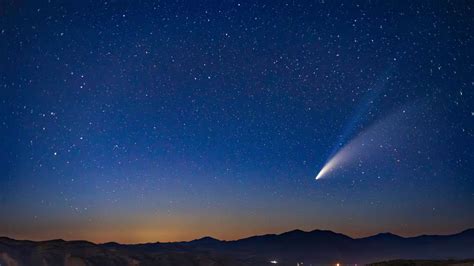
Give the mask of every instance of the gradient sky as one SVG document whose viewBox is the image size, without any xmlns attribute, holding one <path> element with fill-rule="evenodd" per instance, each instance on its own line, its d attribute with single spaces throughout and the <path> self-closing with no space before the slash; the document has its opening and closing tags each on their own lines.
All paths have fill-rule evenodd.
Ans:
<svg viewBox="0 0 474 266">
<path fill-rule="evenodd" d="M 433 233 L 452 233 L 474 226 L 474 11 L 473 1 L 366 1 L 355 3 L 347 1 L 130 1 L 7 1 L 0 2 L 0 225 L 0 235 L 25 239 L 84 239 L 94 241 L 146 242 L 188 240 L 208 235 L 223 239 L 234 239 L 256 234 L 272 233 L 295 229 L 328 229 L 358 237 L 386 231 L 406 235 Z M 321 180 L 314 180 L 321 169 L 336 153 L 349 155 Z"/>
</svg>

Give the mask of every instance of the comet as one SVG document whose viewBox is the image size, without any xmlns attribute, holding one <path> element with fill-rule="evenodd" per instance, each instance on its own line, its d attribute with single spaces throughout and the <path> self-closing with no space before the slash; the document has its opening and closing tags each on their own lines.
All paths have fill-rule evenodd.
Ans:
<svg viewBox="0 0 474 266">
<path fill-rule="evenodd" d="M 324 167 L 320 170 L 315 179 L 317 180 L 321 178 L 326 174 L 332 170 L 336 164 L 334 158 L 331 160 L 323 166 Z"/>
<path fill-rule="evenodd" d="M 405 113 L 414 112 L 412 108 L 404 107 L 375 122 L 365 130 L 356 135 L 353 139 L 337 151 L 334 155 L 329 157 L 329 159 L 320 170 L 314 179 L 319 180 L 328 176 L 334 171 L 357 162 L 358 164 L 367 163 L 374 165 L 384 160 L 392 160 L 391 155 L 394 149 L 401 151 L 400 144 L 407 142 L 407 133 L 414 128 L 416 124 L 412 121 L 410 122 Z"/>
<path fill-rule="evenodd" d="M 360 132 L 350 142 L 346 142 L 349 137 L 354 136 L 354 133 L 362 128 L 364 124 L 367 124 L 370 113 L 374 103 L 380 96 L 384 90 L 386 84 L 390 79 L 393 68 L 388 68 L 376 81 L 372 88 L 370 88 L 351 118 L 343 129 L 342 133 L 338 137 L 337 143 L 330 154 L 329 159 L 324 165 L 315 177 L 316 180 L 323 178 L 336 169 L 341 167 L 346 162 L 352 159 L 359 149 L 356 144 L 362 141 L 361 139 L 366 132 Z M 347 143 L 346 146 L 342 144 Z"/>
<path fill-rule="evenodd" d="M 384 156 L 380 155 L 389 145 L 384 146 L 382 143 L 387 143 L 386 139 L 394 139 L 391 132 L 396 132 L 393 128 L 397 121 L 398 114 L 395 113 L 378 121 L 356 136 L 349 142 L 337 151 L 324 165 L 316 176 L 316 181 L 328 176 L 336 170 L 340 169 L 356 162 L 363 162 L 367 161 L 374 163 Z"/>
<path fill-rule="evenodd" d="M 338 161 L 342 160 L 339 158 L 341 157 L 337 155 L 340 153 L 338 153 L 328 161 L 319 172 L 316 177 L 315 179 L 317 180 L 320 179 L 330 172 L 333 171 L 336 166 L 339 165 L 338 162 Z"/>
<path fill-rule="evenodd" d="M 351 142 L 340 150 L 326 162 L 317 175 L 315 179 L 318 180 L 326 176 L 330 173 L 339 168 L 343 166 L 345 162 L 349 161 L 354 153 L 351 153 L 351 150 L 353 150 L 353 142 Z"/>
</svg>

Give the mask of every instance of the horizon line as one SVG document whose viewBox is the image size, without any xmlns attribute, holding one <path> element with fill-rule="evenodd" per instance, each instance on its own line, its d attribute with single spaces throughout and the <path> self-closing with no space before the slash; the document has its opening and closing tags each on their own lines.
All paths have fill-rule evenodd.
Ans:
<svg viewBox="0 0 474 266">
<path fill-rule="evenodd" d="M 254 237 L 271 236 L 276 236 L 297 231 L 300 231 L 304 233 L 309 233 L 317 231 L 326 232 L 330 232 L 336 234 L 343 235 L 355 240 L 367 238 L 376 236 L 382 234 L 389 234 L 403 238 L 407 239 L 420 237 L 425 236 L 450 236 L 459 234 L 463 233 L 467 231 L 474 230 L 474 226 L 450 233 L 444 234 L 428 234 L 424 233 L 407 236 L 403 235 L 396 234 L 388 231 L 371 234 L 364 236 L 358 237 L 354 237 L 348 234 L 342 233 L 327 229 L 315 229 L 308 231 L 300 229 L 295 229 L 278 233 L 267 233 L 252 235 L 236 239 L 227 240 L 218 238 L 208 235 L 188 240 L 165 241 L 163 242 L 159 241 L 151 242 L 138 242 L 132 243 L 112 241 L 96 242 L 84 239 L 74 239 L 56 238 L 39 240 L 29 239 L 21 239 L 9 237 L 10 236 L 0 235 L 0 238 L 6 238 L 17 241 L 45 242 L 55 241 L 59 241 L 72 242 L 79 241 L 88 242 L 93 244 L 100 245 L 112 243 L 123 245 L 130 245 L 153 244 L 166 244 L 177 243 L 190 242 L 207 238 L 211 238 L 221 242 L 231 242 L 238 241 Z"/>
</svg>

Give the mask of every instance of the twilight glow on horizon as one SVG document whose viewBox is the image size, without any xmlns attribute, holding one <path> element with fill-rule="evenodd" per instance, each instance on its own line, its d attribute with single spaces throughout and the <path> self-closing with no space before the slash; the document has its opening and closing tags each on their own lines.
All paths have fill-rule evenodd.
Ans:
<svg viewBox="0 0 474 266">
<path fill-rule="evenodd" d="M 222 1 L 25 1 L 5 1 L 0 7 L 0 235 L 20 239 L 82 239 L 97 242 L 113 241 L 127 243 L 190 240 L 206 236 L 227 240 L 297 229 L 307 230 L 326 229 L 356 237 L 391 231 L 404 236 L 455 233 L 474 226 L 474 4 L 469 1 L 387 1 L 352 3 L 345 1 Z"/>
</svg>

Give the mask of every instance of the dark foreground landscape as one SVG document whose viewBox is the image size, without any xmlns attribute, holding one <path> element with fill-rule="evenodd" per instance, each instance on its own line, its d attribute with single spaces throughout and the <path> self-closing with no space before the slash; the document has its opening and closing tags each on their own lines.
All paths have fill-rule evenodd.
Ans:
<svg viewBox="0 0 474 266">
<path fill-rule="evenodd" d="M 474 249 L 474 228 L 452 235 L 425 235 L 407 238 L 388 233 L 384 233 L 365 238 L 354 239 L 345 235 L 327 231 L 316 230 L 309 232 L 297 230 L 277 235 L 269 235 L 255 236 L 234 241 L 223 241 L 208 237 L 188 242 L 134 244 L 130 245 L 114 243 L 95 244 L 87 241 L 74 241 L 54 240 L 38 242 L 0 238 L 0 265 L 14 266 L 25 265 L 69 265 L 73 266 L 92 265 L 178 265 L 270 265 L 274 264 L 283 265 L 342 265 L 375 263 L 372 265 L 474 265 Z"/>
</svg>

